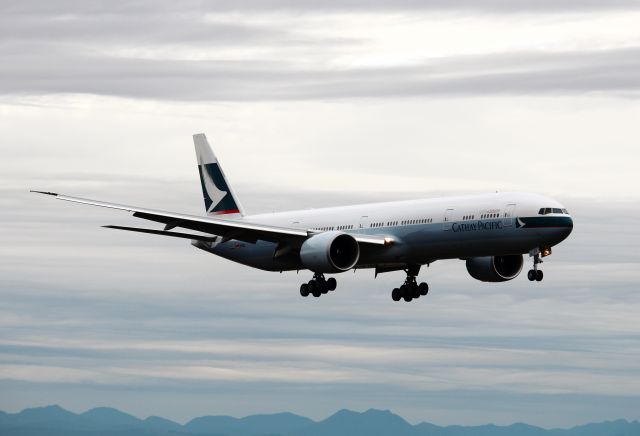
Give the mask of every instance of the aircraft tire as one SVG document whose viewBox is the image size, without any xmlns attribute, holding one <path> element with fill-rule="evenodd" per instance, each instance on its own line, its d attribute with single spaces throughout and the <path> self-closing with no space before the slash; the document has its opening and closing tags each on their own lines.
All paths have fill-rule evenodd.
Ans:
<svg viewBox="0 0 640 436">
<path fill-rule="evenodd" d="M 543 280 L 544 275 L 542 270 L 537 270 L 535 280 L 539 282 Z"/>
<path fill-rule="evenodd" d="M 394 288 L 391 294 L 392 300 L 398 302 L 402 297 L 400 289 L 396 288 Z"/>
<path fill-rule="evenodd" d="M 335 278 L 331 277 L 326 281 L 326 282 L 328 290 L 330 291 L 334 291 L 337 287 L 337 282 Z"/>
<path fill-rule="evenodd" d="M 429 287 L 427 283 L 426 282 L 422 282 L 419 286 L 419 291 L 421 296 L 425 296 L 427 295 L 429 291 Z"/>
<path fill-rule="evenodd" d="M 536 272 L 533 270 L 529 270 L 527 276 L 529 281 L 533 281 L 536 280 Z"/>
<path fill-rule="evenodd" d="M 316 280 L 312 280 L 308 283 L 309 289 L 311 294 L 316 298 L 320 297 L 322 295 L 322 291 L 320 287 L 320 286 Z"/>
<path fill-rule="evenodd" d="M 420 297 L 421 295 L 419 288 L 417 284 L 413 283 L 410 287 L 411 294 L 414 300 Z"/>
<path fill-rule="evenodd" d="M 304 283 L 300 286 L 300 295 L 303 297 L 307 297 L 309 294 L 309 288 L 308 284 Z"/>
</svg>

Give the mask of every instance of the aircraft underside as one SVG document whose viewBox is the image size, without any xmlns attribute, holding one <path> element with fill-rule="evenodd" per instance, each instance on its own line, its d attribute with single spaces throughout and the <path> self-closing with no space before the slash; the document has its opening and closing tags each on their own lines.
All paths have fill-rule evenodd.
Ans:
<svg viewBox="0 0 640 436">
<path fill-rule="evenodd" d="M 534 264 L 527 276 L 530 281 L 542 281 L 543 274 L 539 267 L 542 257 L 551 254 L 551 248 L 565 238 L 566 231 L 565 227 L 546 227 L 524 228 L 515 226 L 516 217 L 511 222 L 501 219 L 493 221 L 501 224 L 481 233 L 470 231 L 460 232 L 444 231 L 441 223 L 420 225 L 408 230 L 402 228 L 384 229 L 384 234 L 393 234 L 397 242 L 390 248 L 371 247 L 360 251 L 358 259 L 350 269 L 376 269 L 376 274 L 403 270 L 406 274 L 406 281 L 392 292 L 392 297 L 396 302 L 403 298 L 406 302 L 428 294 L 430 288 L 426 282 L 418 283 L 417 279 L 421 266 L 430 264 L 438 260 L 459 259 L 466 261 L 469 273 L 478 280 L 499 282 L 513 279 L 521 272 L 524 262 L 523 255 L 531 255 Z M 277 257 L 278 244 L 264 241 L 249 244 L 235 239 L 222 243 L 194 241 L 194 246 L 229 260 L 267 271 L 295 271 L 309 269 L 300 259 L 300 249 L 290 251 L 287 256 Z M 302 296 L 312 295 L 317 297 L 336 289 L 337 283 L 335 278 L 326 279 L 323 273 L 314 271 L 311 281 L 302 284 L 300 291 Z"/>
</svg>

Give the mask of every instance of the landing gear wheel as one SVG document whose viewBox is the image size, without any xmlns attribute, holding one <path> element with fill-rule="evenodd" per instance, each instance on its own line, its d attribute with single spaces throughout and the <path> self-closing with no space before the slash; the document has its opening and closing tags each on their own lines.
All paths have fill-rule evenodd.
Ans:
<svg viewBox="0 0 640 436">
<path fill-rule="evenodd" d="M 336 289 L 337 283 L 335 278 L 329 278 L 327 281 L 322 273 L 314 273 L 313 277 L 308 283 L 301 285 L 300 290 L 300 294 L 304 297 L 312 295 L 316 298 L 320 296 Z"/>
<path fill-rule="evenodd" d="M 537 275 L 535 270 L 529 270 L 527 276 L 528 280 L 531 281 L 535 281 L 536 279 L 536 275 Z"/>
<path fill-rule="evenodd" d="M 305 283 L 300 286 L 300 295 L 303 297 L 307 297 L 309 294 L 309 288 L 308 284 Z"/>
<path fill-rule="evenodd" d="M 427 283 L 423 282 L 418 286 L 418 287 L 420 295 L 422 296 L 426 296 L 427 295 L 429 291 L 429 287 Z"/>
<path fill-rule="evenodd" d="M 402 295 L 400 289 L 396 288 L 394 288 L 391 295 L 392 296 L 392 300 L 397 302 L 398 301 L 402 298 Z"/>
<path fill-rule="evenodd" d="M 331 277 L 332 278 L 327 279 L 326 283 L 328 291 L 333 291 L 335 290 L 337 286 L 337 282 L 335 278 Z"/>
<path fill-rule="evenodd" d="M 311 280 L 308 284 L 309 290 L 312 295 L 317 298 L 321 296 L 322 294 L 321 290 L 318 284 L 315 280 Z"/>
<path fill-rule="evenodd" d="M 418 285 L 415 283 L 413 283 L 411 287 L 412 297 L 415 299 L 419 298 L 421 295 Z"/>
<path fill-rule="evenodd" d="M 536 273 L 535 280 L 539 282 L 543 280 L 543 271 L 541 270 L 537 270 Z"/>
<path fill-rule="evenodd" d="M 395 302 L 403 298 L 407 303 L 422 296 L 427 295 L 429 288 L 427 283 L 417 283 L 416 278 L 420 269 L 420 265 L 408 265 L 404 270 L 407 275 L 405 282 L 398 288 L 393 289 L 391 297 Z"/>
</svg>

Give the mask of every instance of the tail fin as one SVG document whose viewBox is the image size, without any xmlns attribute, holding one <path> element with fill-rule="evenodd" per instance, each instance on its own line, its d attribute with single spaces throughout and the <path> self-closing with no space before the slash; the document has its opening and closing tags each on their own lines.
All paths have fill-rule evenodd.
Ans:
<svg viewBox="0 0 640 436">
<path fill-rule="evenodd" d="M 193 136 L 197 159 L 198 167 L 202 188 L 206 211 L 207 215 L 217 215 L 228 214 L 231 216 L 244 216 L 244 211 L 236 197 L 228 184 L 225 176 L 206 138 L 205 134 L 195 134 Z"/>
</svg>

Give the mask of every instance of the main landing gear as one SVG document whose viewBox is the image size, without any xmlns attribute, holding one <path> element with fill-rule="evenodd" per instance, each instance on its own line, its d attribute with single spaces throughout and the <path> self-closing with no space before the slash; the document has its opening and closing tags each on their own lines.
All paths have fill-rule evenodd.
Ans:
<svg viewBox="0 0 640 436">
<path fill-rule="evenodd" d="M 398 288 L 393 289 L 391 296 L 394 301 L 398 301 L 402 299 L 407 302 L 409 302 L 422 296 L 428 295 L 429 287 L 427 283 L 423 282 L 419 284 L 417 283 L 416 278 L 419 272 L 420 266 L 411 266 L 405 270 L 407 277 L 403 285 Z"/>
<path fill-rule="evenodd" d="M 307 283 L 303 283 L 300 287 L 300 293 L 302 297 L 306 297 L 310 294 L 317 298 L 324 294 L 328 293 L 329 291 L 333 291 L 337 288 L 337 283 L 336 279 L 332 277 L 326 280 L 323 273 L 315 273 L 313 279 Z"/>
<path fill-rule="evenodd" d="M 541 257 L 539 252 L 537 252 L 533 255 L 534 261 L 533 269 L 529 270 L 527 276 L 528 280 L 533 282 L 534 280 L 539 282 L 543 280 L 543 271 L 538 269 L 538 265 L 542 263 Z"/>
</svg>

